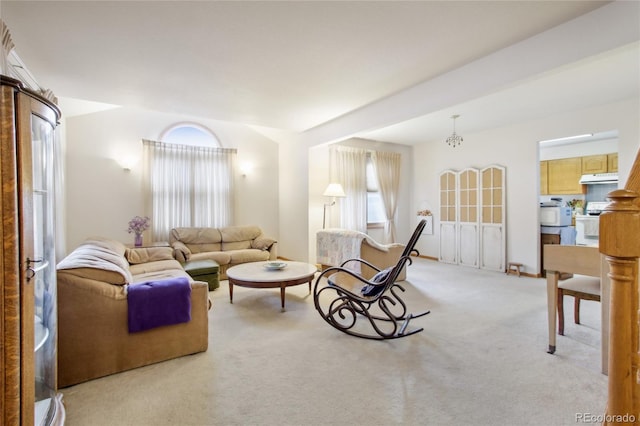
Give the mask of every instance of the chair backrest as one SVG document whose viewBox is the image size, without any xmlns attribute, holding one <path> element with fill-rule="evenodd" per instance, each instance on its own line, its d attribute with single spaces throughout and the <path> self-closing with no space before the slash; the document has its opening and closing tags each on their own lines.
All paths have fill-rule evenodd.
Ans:
<svg viewBox="0 0 640 426">
<path fill-rule="evenodd" d="M 401 256 L 409 256 L 415 251 L 418 256 L 419 253 L 415 246 L 423 231 L 426 225 L 427 221 L 423 218 L 418 224 L 412 235 L 403 252 Z"/>
<path fill-rule="evenodd" d="M 426 220 L 422 219 L 419 223 L 414 231 L 396 265 L 392 269 L 390 273 L 386 278 L 384 282 L 385 284 L 385 289 L 380 294 L 386 292 L 395 282 L 406 263 L 412 264 L 412 261 L 410 255 L 414 252 L 419 255 L 419 253 L 415 246 L 423 231 L 426 225 Z"/>
</svg>

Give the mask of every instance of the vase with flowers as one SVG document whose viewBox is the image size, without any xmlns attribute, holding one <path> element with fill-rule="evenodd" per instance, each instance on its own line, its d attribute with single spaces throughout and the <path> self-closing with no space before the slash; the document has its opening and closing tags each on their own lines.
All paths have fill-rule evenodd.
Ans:
<svg viewBox="0 0 640 426">
<path fill-rule="evenodd" d="M 572 208 L 572 210 L 573 216 L 577 215 L 581 215 L 583 214 L 583 210 L 584 202 L 582 199 L 574 199 L 568 202 L 567 201 L 568 206 Z"/>
<path fill-rule="evenodd" d="M 151 218 L 147 217 L 136 216 L 130 220 L 128 226 L 128 233 L 135 233 L 134 246 L 139 247 L 143 245 L 142 233 L 150 227 L 150 219 Z"/>
</svg>

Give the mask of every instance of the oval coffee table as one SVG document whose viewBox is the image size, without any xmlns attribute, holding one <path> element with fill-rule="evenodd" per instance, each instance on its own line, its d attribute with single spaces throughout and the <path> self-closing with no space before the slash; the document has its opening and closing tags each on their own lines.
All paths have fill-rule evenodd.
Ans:
<svg viewBox="0 0 640 426">
<path fill-rule="evenodd" d="M 251 288 L 281 288 L 281 310 L 285 311 L 285 287 L 308 283 L 310 293 L 313 279 L 318 267 L 314 265 L 302 262 L 288 261 L 282 261 L 287 265 L 282 269 L 272 270 L 265 267 L 268 262 L 265 261 L 261 262 L 251 262 L 238 265 L 229 268 L 226 272 L 228 278 L 229 286 L 230 303 L 233 303 L 233 285 Z"/>
</svg>

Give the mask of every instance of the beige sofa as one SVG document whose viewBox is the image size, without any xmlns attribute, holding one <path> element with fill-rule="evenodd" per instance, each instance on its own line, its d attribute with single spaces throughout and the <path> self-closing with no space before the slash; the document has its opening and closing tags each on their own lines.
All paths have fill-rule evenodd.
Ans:
<svg viewBox="0 0 640 426">
<path fill-rule="evenodd" d="M 129 249 L 119 242 L 97 237 L 86 241 L 71 253 L 57 265 L 58 307 L 58 384 L 61 388 L 111 374 L 170 359 L 208 350 L 208 311 L 210 307 L 207 283 L 193 281 L 174 258 L 171 247 L 158 247 Z M 188 322 L 162 326 L 129 334 L 127 284 L 169 279 L 183 276 L 190 283 L 191 291 L 190 297 L 191 317 Z"/>
<path fill-rule="evenodd" d="M 381 270 L 395 266 L 403 252 L 405 245 L 400 243 L 383 244 L 379 243 L 365 233 L 351 230 L 334 228 L 318 231 L 316 235 L 316 261 L 324 269 L 333 266 L 340 266 L 346 259 L 359 258 L 372 264 Z M 377 271 L 365 265 L 354 262 L 350 262 L 346 267 L 353 267 L 353 265 L 361 265 L 362 276 L 369 280 Z M 398 276 L 398 280 L 406 280 L 406 265 Z"/>
<path fill-rule="evenodd" d="M 199 228 L 195 227 L 185 228 L 175 228 L 170 231 L 170 243 L 174 250 L 174 257 L 182 263 L 189 261 L 208 259 L 216 261 L 219 265 L 219 280 L 227 279 L 226 270 L 230 267 L 241 263 L 272 260 L 277 260 L 277 242 L 273 239 L 264 236 L 261 229 L 256 226 L 232 226 L 217 228 Z"/>
</svg>

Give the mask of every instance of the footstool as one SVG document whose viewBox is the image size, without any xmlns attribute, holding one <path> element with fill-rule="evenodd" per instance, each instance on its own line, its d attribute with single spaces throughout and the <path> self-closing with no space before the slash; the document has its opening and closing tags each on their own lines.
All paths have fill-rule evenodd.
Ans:
<svg viewBox="0 0 640 426">
<path fill-rule="evenodd" d="M 216 261 L 210 260 L 197 260 L 193 261 L 188 261 L 182 265 L 184 269 L 194 280 L 207 282 L 209 291 L 212 291 L 219 287 L 219 265 Z"/>
</svg>

